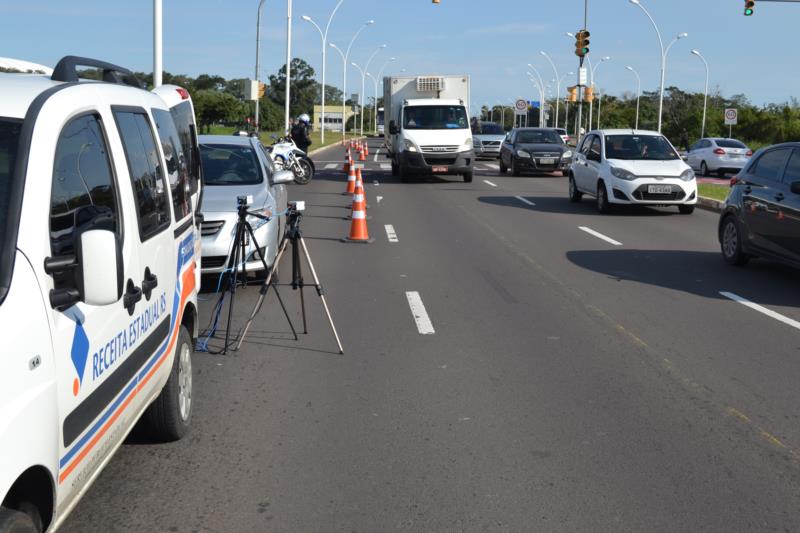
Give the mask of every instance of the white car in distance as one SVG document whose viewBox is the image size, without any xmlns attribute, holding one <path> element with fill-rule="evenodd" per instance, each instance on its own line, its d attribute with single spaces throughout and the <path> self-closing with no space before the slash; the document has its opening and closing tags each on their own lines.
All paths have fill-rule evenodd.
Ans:
<svg viewBox="0 0 800 533">
<path fill-rule="evenodd" d="M 595 130 L 586 134 L 575 154 L 569 174 L 569 194 L 571 202 L 579 202 L 584 194 L 596 197 L 598 212 L 609 213 L 614 205 L 677 206 L 681 214 L 692 214 L 697 202 L 697 186 L 694 172 L 681 158 L 670 142 L 658 132 L 639 130 Z"/>
</svg>

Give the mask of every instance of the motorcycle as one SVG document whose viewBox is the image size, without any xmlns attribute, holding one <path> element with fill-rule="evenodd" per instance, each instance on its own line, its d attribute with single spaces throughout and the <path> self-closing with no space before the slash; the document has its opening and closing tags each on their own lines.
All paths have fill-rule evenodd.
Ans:
<svg viewBox="0 0 800 533">
<path fill-rule="evenodd" d="M 313 177 L 315 173 L 315 166 L 312 160 L 308 157 L 306 153 L 298 148 L 290 136 L 281 138 L 276 135 L 272 135 L 273 143 L 267 150 L 272 158 L 274 165 L 280 170 L 288 170 L 292 171 L 295 177 L 295 183 L 302 185 L 307 184 Z"/>
</svg>

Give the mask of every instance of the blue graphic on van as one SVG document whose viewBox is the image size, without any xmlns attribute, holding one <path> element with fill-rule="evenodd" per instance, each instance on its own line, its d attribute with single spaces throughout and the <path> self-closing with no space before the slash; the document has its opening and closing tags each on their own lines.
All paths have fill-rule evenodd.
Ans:
<svg viewBox="0 0 800 533">
<path fill-rule="evenodd" d="M 76 322 L 71 351 L 71 359 L 77 373 L 80 385 L 82 383 L 83 375 L 88 357 L 89 347 L 89 340 L 84 330 L 82 321 L 83 317 L 75 321 Z"/>
</svg>

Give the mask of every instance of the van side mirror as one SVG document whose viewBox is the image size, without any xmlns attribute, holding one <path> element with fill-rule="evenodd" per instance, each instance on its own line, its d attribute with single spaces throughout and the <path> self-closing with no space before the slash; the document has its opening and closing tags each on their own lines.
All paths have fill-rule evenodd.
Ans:
<svg viewBox="0 0 800 533">
<path fill-rule="evenodd" d="M 121 246 L 115 232 L 107 230 L 96 229 L 83 232 L 80 236 L 77 251 L 77 267 L 76 278 L 82 301 L 89 305 L 98 306 L 108 305 L 119 301 L 122 296 L 123 278 L 123 266 Z"/>
<path fill-rule="evenodd" d="M 391 135 L 395 135 L 399 133 L 399 128 L 398 128 L 395 120 L 391 120 L 390 123 L 389 127 L 389 131 Z"/>
<path fill-rule="evenodd" d="M 274 184 L 286 184 L 294 182 L 294 174 L 292 171 L 284 170 L 274 172 L 272 180 Z"/>
<path fill-rule="evenodd" d="M 795 181 L 790 184 L 790 189 L 793 194 L 797 194 L 800 195 L 800 181 Z"/>
</svg>

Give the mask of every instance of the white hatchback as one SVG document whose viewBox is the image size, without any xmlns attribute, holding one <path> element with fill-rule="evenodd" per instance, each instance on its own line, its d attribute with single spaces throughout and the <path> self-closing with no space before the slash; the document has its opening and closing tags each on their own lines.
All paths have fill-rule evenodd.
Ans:
<svg viewBox="0 0 800 533">
<path fill-rule="evenodd" d="M 575 154 L 569 175 L 569 195 L 572 202 L 579 202 L 584 194 L 596 197 L 598 210 L 602 213 L 609 213 L 614 204 L 666 206 L 677 206 L 681 214 L 691 214 L 697 202 L 697 186 L 694 172 L 681 158 L 669 141 L 658 132 L 638 130 L 596 130 L 586 134 Z"/>
</svg>

